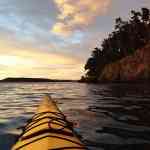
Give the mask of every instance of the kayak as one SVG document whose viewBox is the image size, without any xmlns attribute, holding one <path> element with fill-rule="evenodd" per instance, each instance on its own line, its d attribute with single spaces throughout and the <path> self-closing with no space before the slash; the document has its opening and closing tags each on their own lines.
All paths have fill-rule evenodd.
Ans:
<svg viewBox="0 0 150 150">
<path fill-rule="evenodd" d="M 73 128 L 73 124 L 67 120 L 65 116 L 59 109 L 56 104 L 51 98 L 50 96 L 45 96 L 38 108 L 35 114 L 27 123 L 23 129 L 22 133 L 19 137 L 17 142 L 16 143 L 12 148 L 12 150 L 80 150 L 84 150 L 86 149 L 84 145 L 81 141 L 79 137 L 75 132 Z"/>
</svg>

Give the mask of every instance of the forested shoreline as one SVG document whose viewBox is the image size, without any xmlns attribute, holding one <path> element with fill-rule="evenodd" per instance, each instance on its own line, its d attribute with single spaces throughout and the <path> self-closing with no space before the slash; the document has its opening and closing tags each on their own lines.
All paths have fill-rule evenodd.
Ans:
<svg viewBox="0 0 150 150">
<path fill-rule="evenodd" d="M 105 66 L 118 61 L 128 56 L 132 55 L 137 51 L 135 50 L 141 49 L 150 42 L 150 9 L 146 8 L 141 8 L 141 11 L 137 11 L 133 10 L 131 12 L 130 18 L 126 21 L 124 20 L 120 17 L 116 18 L 113 32 L 109 34 L 109 36 L 103 40 L 101 45 L 93 50 L 91 56 L 87 61 L 84 68 L 85 68 L 86 73 L 84 77 L 83 75 L 80 81 L 83 82 L 97 82 L 105 67 Z"/>
</svg>

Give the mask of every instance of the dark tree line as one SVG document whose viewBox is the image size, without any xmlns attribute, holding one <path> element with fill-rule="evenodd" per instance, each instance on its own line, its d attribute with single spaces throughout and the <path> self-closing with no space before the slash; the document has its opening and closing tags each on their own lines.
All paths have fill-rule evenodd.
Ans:
<svg viewBox="0 0 150 150">
<path fill-rule="evenodd" d="M 82 77 L 82 80 L 92 81 L 96 82 L 106 64 L 109 64 L 116 61 L 121 59 L 126 56 L 129 55 L 133 54 L 136 50 L 142 47 L 147 44 L 150 39 L 150 10 L 147 8 L 142 8 L 140 12 L 132 10 L 131 13 L 130 19 L 127 21 L 122 20 L 120 17 L 115 20 L 115 24 L 114 31 L 110 34 L 109 34 L 108 38 L 104 39 L 102 43 L 100 48 L 96 47 L 93 51 L 90 58 L 88 59 L 86 64 L 85 65 L 86 74 L 85 77 Z"/>
</svg>

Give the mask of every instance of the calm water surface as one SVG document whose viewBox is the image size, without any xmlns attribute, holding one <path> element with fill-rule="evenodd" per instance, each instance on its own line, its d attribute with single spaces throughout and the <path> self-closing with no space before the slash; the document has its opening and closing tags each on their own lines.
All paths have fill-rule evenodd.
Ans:
<svg viewBox="0 0 150 150">
<path fill-rule="evenodd" d="M 67 115 L 69 120 L 76 122 L 78 122 L 79 126 L 76 130 L 81 135 L 84 142 L 90 150 L 121 150 L 150 149 L 150 86 L 145 84 L 107 84 L 97 85 L 91 84 L 69 83 L 6 83 L 0 83 L 0 150 L 10 150 L 11 145 L 15 142 L 15 138 L 21 131 L 16 129 L 23 125 L 34 113 L 34 112 L 44 94 L 51 94 L 52 96 L 57 102 L 61 110 Z"/>
</svg>

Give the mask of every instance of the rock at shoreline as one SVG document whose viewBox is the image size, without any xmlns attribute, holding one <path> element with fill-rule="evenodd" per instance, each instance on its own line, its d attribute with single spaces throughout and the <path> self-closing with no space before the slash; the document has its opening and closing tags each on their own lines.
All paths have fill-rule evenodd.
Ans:
<svg viewBox="0 0 150 150">
<path fill-rule="evenodd" d="M 139 49 L 132 55 L 126 57 L 122 59 L 121 60 L 111 64 L 106 65 L 98 80 L 101 81 L 129 81 L 146 80 L 150 80 L 150 43 L 143 48 Z"/>
</svg>

